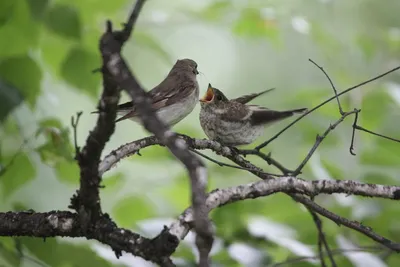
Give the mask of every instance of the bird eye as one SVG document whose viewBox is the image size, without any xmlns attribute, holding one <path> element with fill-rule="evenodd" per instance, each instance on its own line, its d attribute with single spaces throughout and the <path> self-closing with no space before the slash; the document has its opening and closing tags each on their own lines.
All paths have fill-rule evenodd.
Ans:
<svg viewBox="0 0 400 267">
<path fill-rule="evenodd" d="M 217 95 L 217 100 L 222 101 L 220 100 L 224 100 L 223 99 L 221 95 Z"/>
</svg>

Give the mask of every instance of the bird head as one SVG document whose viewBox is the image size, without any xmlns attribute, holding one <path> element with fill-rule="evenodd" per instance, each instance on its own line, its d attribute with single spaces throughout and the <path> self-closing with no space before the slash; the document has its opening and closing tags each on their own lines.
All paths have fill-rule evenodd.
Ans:
<svg viewBox="0 0 400 267">
<path fill-rule="evenodd" d="M 208 88 L 204 96 L 200 100 L 201 104 L 217 104 L 223 102 L 228 102 L 228 101 L 227 97 L 218 89 L 213 87 L 212 86 L 209 82 L 208 87 Z"/>
<path fill-rule="evenodd" d="M 173 68 L 174 69 L 181 71 L 189 71 L 196 75 L 200 73 L 198 72 L 197 68 L 198 66 L 197 64 L 194 60 L 186 58 L 186 59 L 177 60 Z"/>
</svg>

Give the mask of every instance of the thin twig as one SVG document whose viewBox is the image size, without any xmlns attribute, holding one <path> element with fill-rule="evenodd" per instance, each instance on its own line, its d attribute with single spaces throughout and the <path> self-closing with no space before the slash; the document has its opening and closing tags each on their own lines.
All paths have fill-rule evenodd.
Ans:
<svg viewBox="0 0 400 267">
<path fill-rule="evenodd" d="M 348 116 L 355 113 L 358 113 L 360 110 L 355 109 L 355 110 L 349 112 L 345 112 L 340 119 L 335 122 L 335 123 L 330 125 L 323 134 L 322 136 L 317 135 L 316 140 L 313 146 L 299 166 L 296 169 L 293 173 L 294 176 L 296 176 L 300 173 L 302 169 L 306 164 L 314 153 L 323 140 L 326 138 L 329 133 L 333 130 Z"/>
<path fill-rule="evenodd" d="M 228 167 L 237 169 L 241 170 L 250 171 L 252 170 L 244 167 L 242 167 L 222 162 L 214 159 L 194 149 L 190 148 L 189 149 L 189 150 L 206 159 L 222 167 Z M 281 174 L 266 173 L 264 172 L 265 174 L 273 176 L 280 177 L 285 176 Z"/>
<path fill-rule="evenodd" d="M 400 251 L 400 244 L 392 241 L 374 232 L 372 228 L 363 225 L 359 222 L 355 221 L 351 221 L 332 212 L 322 207 L 313 201 L 306 197 L 299 195 L 293 195 L 292 197 L 297 201 L 303 204 L 319 214 L 331 220 L 340 226 L 343 225 L 347 227 L 363 234 L 374 240 L 379 243 L 395 251 Z"/>
<path fill-rule="evenodd" d="M 347 89 L 332 97 L 326 100 L 320 104 L 315 107 L 311 109 L 307 112 L 303 114 L 298 117 L 293 121 L 276 134 L 273 137 L 259 145 L 254 149 L 259 150 L 266 146 L 270 143 L 276 139 L 283 133 L 290 128 L 299 121 L 306 116 L 316 110 L 333 100 L 340 96 L 345 94 L 355 89 L 372 82 L 400 69 L 400 65 L 386 72 L 372 78 L 366 81 L 360 83 Z"/>
<path fill-rule="evenodd" d="M 311 59 L 308 60 L 321 70 L 329 81 L 334 92 L 335 96 L 335 97 L 337 100 L 339 111 L 342 116 L 344 113 L 338 96 L 337 91 L 330 77 L 324 69 L 324 68 L 319 65 Z"/>
<path fill-rule="evenodd" d="M 27 143 L 29 142 L 29 138 L 27 139 L 25 139 L 18 149 L 14 154 L 7 164 L 3 166 L 0 165 L 0 176 L 4 175 L 8 170 L 14 163 L 14 162 L 18 156 L 22 153 L 22 151 Z"/>
<path fill-rule="evenodd" d="M 377 133 L 364 128 L 356 124 L 354 127 L 355 127 L 355 129 L 366 132 L 379 137 L 390 140 L 395 142 L 399 142 L 400 144 L 400 140 Z"/>
<path fill-rule="evenodd" d="M 274 159 L 272 158 L 271 153 L 267 154 L 255 149 L 250 149 L 248 150 L 238 150 L 238 153 L 243 156 L 246 157 L 246 155 L 255 155 L 259 157 L 265 161 L 270 165 L 272 165 L 274 166 L 281 171 L 283 175 L 287 175 L 293 173 L 293 171 L 288 169 L 285 167 L 280 163 Z"/>
<path fill-rule="evenodd" d="M 354 147 L 355 135 L 356 127 L 358 119 L 358 113 L 359 112 L 355 113 L 355 116 L 354 121 L 352 127 L 352 133 L 351 142 L 349 150 L 351 155 L 355 156 L 356 154 L 354 152 Z"/>
<path fill-rule="evenodd" d="M 17 256 L 21 259 L 25 259 L 34 263 L 39 266 L 43 266 L 43 267 L 48 266 L 50 266 L 46 264 L 41 261 L 37 260 L 37 259 L 24 254 L 23 250 L 22 249 L 23 247 L 20 239 L 14 239 L 15 248 Z"/>
<path fill-rule="evenodd" d="M 358 120 L 358 115 L 359 111 L 355 114 L 355 118 L 352 127 L 352 135 L 351 142 L 349 150 L 351 155 L 355 156 L 354 149 L 355 134 L 356 130 L 362 131 L 379 137 L 396 142 L 399 142 L 400 144 L 400 140 L 395 138 L 390 137 L 374 132 L 367 129 L 357 124 Z"/>
<path fill-rule="evenodd" d="M 322 246 L 324 246 L 327 254 L 330 260 L 331 264 L 332 267 L 337 267 L 336 263 L 333 257 L 333 255 L 328 243 L 327 242 L 323 229 L 322 222 L 318 215 L 315 212 L 308 208 L 308 210 L 310 213 L 312 217 L 318 231 L 318 245 L 319 253 L 321 264 L 321 266 L 326 266 L 326 264 L 324 260 L 324 254 Z"/>
<path fill-rule="evenodd" d="M 361 248 L 353 249 L 335 249 L 331 251 L 332 255 L 342 255 L 347 253 L 368 252 L 379 252 L 386 251 L 390 252 L 390 250 L 388 250 L 382 247 L 359 247 Z M 319 256 L 306 256 L 293 258 L 286 260 L 286 261 L 273 264 L 271 267 L 277 267 L 291 264 L 289 265 L 291 266 L 295 263 L 296 263 L 307 260 L 314 260 L 321 256 L 321 255 L 317 255 Z M 323 253 L 322 255 L 323 257 L 328 257 L 327 253 Z"/>
<path fill-rule="evenodd" d="M 76 158 L 79 155 L 80 151 L 80 147 L 78 146 L 77 135 L 77 129 L 79 121 L 79 120 L 83 112 L 81 111 L 80 111 L 76 113 L 76 120 L 74 116 L 71 116 L 71 125 L 73 129 L 74 138 L 74 142 L 75 152 Z"/>
<path fill-rule="evenodd" d="M 242 170 L 248 170 L 248 169 L 238 166 L 221 162 L 214 159 L 194 149 L 190 148 L 189 149 L 189 150 L 198 155 L 222 167 L 224 166 L 227 167 L 234 168 Z"/>
</svg>

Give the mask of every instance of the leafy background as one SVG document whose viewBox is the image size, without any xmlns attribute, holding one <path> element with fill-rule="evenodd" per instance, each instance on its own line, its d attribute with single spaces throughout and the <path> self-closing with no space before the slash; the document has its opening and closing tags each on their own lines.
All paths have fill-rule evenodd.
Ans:
<svg viewBox="0 0 400 267">
<path fill-rule="evenodd" d="M 253 102 L 277 109 L 314 106 L 332 95 L 328 82 L 319 70 L 307 60 L 311 58 L 323 66 L 333 79 L 339 91 L 383 72 L 400 63 L 400 36 L 399 1 L 348 0 L 280 1 L 173 1 L 151 0 L 145 5 L 133 36 L 124 49 L 124 55 L 145 88 L 152 88 L 164 77 L 173 63 L 179 58 L 189 57 L 197 61 L 201 72 L 199 82 L 203 92 L 209 82 L 232 97 L 273 87 L 277 90 Z M 58 0 L 1 0 L 0 5 L 0 207 L 1 211 L 31 209 L 43 211 L 67 208 L 70 197 L 78 186 L 78 169 L 73 159 L 70 119 L 78 110 L 84 112 L 79 125 L 78 142 L 82 144 L 97 118 L 89 112 L 95 109 L 101 86 L 101 75 L 92 73 L 100 64 L 98 41 L 108 18 L 117 26 L 125 20 L 134 2 L 125 0 L 104 1 Z M 266 198 L 239 202 L 213 211 L 211 215 L 217 227 L 217 240 L 212 252 L 214 266 L 265 266 L 285 260 L 289 257 L 316 255 L 317 232 L 310 216 L 301 206 L 282 194 Z M 189 205 L 188 179 L 183 168 L 162 147 L 153 147 L 142 151 L 142 157 L 135 156 L 125 160 L 105 175 L 101 194 L 103 210 L 111 214 L 121 226 L 152 236 Z M 352 119 L 348 119 L 326 139 L 301 176 L 307 179 L 352 179 L 379 184 L 399 184 L 400 145 L 362 133 L 357 133 L 356 157 L 349 154 Z M 58 238 L 45 240 L 25 238 L 0 238 L 0 266 L 153 266 L 141 259 L 126 255 L 118 261 L 109 248 L 98 243 L 81 239 Z M 362 108 L 360 124 L 368 129 L 400 139 L 400 73 L 398 72 L 341 97 L 345 109 Z M 317 201 L 331 210 L 349 218 L 359 220 L 384 236 L 399 241 L 400 231 L 398 220 L 400 208 L 397 202 L 342 196 L 318 197 Z M 265 149 L 289 168 L 294 168 L 305 155 L 318 134 L 339 116 L 336 104 L 332 102 L 303 120 Z M 351 248 L 355 246 L 377 246 L 370 239 L 324 219 L 324 229 L 332 248 Z M 362 252 L 337 256 L 338 266 L 400 266 L 400 256 L 389 253 L 372 253 Z M 219 167 L 209 163 L 210 188 L 231 186 L 254 181 L 255 177 L 245 172 Z M 117 146 L 148 135 L 140 126 L 130 122 L 121 122 L 105 150 L 104 155 Z M 200 139 L 206 137 L 198 124 L 198 106 L 193 113 L 173 129 Z M 189 235 L 174 255 L 176 261 L 184 266 L 193 266 L 196 255 L 193 245 L 193 236 Z M 264 140 L 286 125 L 287 121 L 268 128 Z M 319 266 L 318 261 L 307 261 L 292 266 Z M 276 170 L 255 158 L 255 163 L 270 171 Z"/>
</svg>

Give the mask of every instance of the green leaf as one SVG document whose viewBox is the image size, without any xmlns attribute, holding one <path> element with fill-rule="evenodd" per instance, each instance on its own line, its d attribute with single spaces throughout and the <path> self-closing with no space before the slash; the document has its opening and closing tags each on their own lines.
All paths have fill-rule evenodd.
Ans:
<svg viewBox="0 0 400 267">
<path fill-rule="evenodd" d="M 118 173 L 116 174 L 111 176 L 103 177 L 102 182 L 104 188 L 102 191 L 102 193 L 114 193 L 123 186 L 126 180 L 123 174 L 122 173 Z"/>
<path fill-rule="evenodd" d="M 302 134 L 304 139 L 304 143 L 312 145 L 314 144 L 316 140 L 316 136 L 319 135 L 321 136 L 326 130 L 329 126 L 330 122 L 332 125 L 335 121 L 336 120 L 328 121 L 325 118 L 325 121 L 322 117 L 321 119 L 313 121 L 314 122 L 308 121 L 304 121 L 302 125 Z M 328 147 L 337 146 L 339 139 L 338 135 L 335 131 L 331 131 L 321 144 L 320 147 Z"/>
<path fill-rule="evenodd" d="M 136 222 L 140 220 L 147 219 L 154 215 L 152 211 L 153 207 L 147 202 L 145 197 L 130 196 L 123 199 L 117 203 L 114 207 L 112 211 L 113 216 L 121 227 L 131 227 Z"/>
<path fill-rule="evenodd" d="M 73 42 L 60 37 L 50 31 L 46 29 L 43 29 L 43 35 L 41 39 L 41 43 L 40 44 L 42 53 L 42 57 L 45 63 L 49 66 L 48 70 L 51 74 L 61 76 L 60 71 L 61 73 L 61 67 L 71 46 L 74 45 Z"/>
<path fill-rule="evenodd" d="M 36 174 L 36 171 L 27 154 L 22 154 L 17 155 L 9 166 L 8 164 L 13 158 L 13 156 L 5 158 L 6 165 L 6 169 L 1 173 L 3 173 L 0 177 L 0 183 L 2 186 L 2 188 L 5 199 L 21 187 L 23 186 L 31 180 L 33 180 Z"/>
<path fill-rule="evenodd" d="M 162 195 L 175 209 L 178 212 L 185 209 L 191 205 L 190 198 L 190 184 L 189 180 L 186 175 L 181 175 L 176 179 L 172 183 L 172 185 L 163 187 L 159 187 L 156 189 L 158 194 Z"/>
<path fill-rule="evenodd" d="M 375 184 L 377 183 L 385 185 L 391 185 L 395 184 L 396 181 L 393 176 L 393 178 L 389 176 L 379 172 L 375 171 L 372 171 L 368 172 L 363 176 L 362 181 L 366 183 L 371 183 Z"/>
<path fill-rule="evenodd" d="M 237 239 L 244 236 L 248 236 L 247 227 L 247 219 L 249 215 L 255 212 L 258 213 L 262 210 L 265 205 L 262 199 L 257 199 L 255 200 L 249 200 L 232 203 L 223 207 L 216 209 L 211 212 L 211 217 L 214 222 L 218 225 L 224 225 L 224 227 L 219 227 L 217 230 L 217 235 L 222 237 L 228 242 L 232 242 L 237 241 Z"/>
<path fill-rule="evenodd" d="M 64 242 L 60 242 L 54 238 L 47 238 L 45 242 L 41 239 L 24 237 L 25 238 L 19 238 L 21 242 L 29 251 L 31 253 L 39 259 L 50 266 L 54 267 L 61 266 L 86 266 L 109 267 L 113 266 L 109 262 L 97 255 L 98 254 L 85 245 L 71 244 Z"/>
<path fill-rule="evenodd" d="M 35 105 L 36 99 L 40 92 L 42 75 L 42 71 L 34 60 L 30 56 L 25 55 L 16 57 L 8 58 L 0 62 L 0 80 L 18 89 L 18 90 L 24 97 L 32 107 Z M 23 78 L 20 76 L 23 75 Z"/>
<path fill-rule="evenodd" d="M 99 15 L 104 16 L 110 19 L 111 15 L 117 14 L 116 16 L 120 15 L 121 8 L 128 4 L 127 0 L 102 1 L 101 4 L 94 4 L 93 0 L 92 1 L 70 0 L 59 0 L 56 2 L 70 6 L 79 11 L 80 16 L 82 21 L 85 26 L 89 25 L 94 24 L 98 27 L 98 22 L 97 20 Z M 119 16 L 120 22 L 123 22 L 123 19 Z"/>
<path fill-rule="evenodd" d="M 24 203 L 20 202 L 13 202 L 12 205 L 12 210 L 15 211 L 26 211 L 30 209 L 30 208 L 25 205 Z"/>
<path fill-rule="evenodd" d="M 39 121 L 39 127 L 42 128 L 54 127 L 55 128 L 62 129 L 63 127 L 63 126 L 60 120 L 56 118 L 50 118 L 52 117 Z"/>
<path fill-rule="evenodd" d="M 29 6 L 32 17 L 38 20 L 42 19 L 43 15 L 44 15 L 49 5 L 49 0 L 26 0 Z"/>
<path fill-rule="evenodd" d="M 1 27 L 5 24 L 11 19 L 16 5 L 16 1 L 14 0 L 3 0 L 1 1 L 0 2 L 0 27 Z"/>
<path fill-rule="evenodd" d="M 78 165 L 77 162 L 73 161 L 69 161 L 63 160 L 65 161 L 60 161 L 56 163 L 55 168 L 56 174 L 60 181 L 65 182 L 69 184 L 77 185 L 79 184 L 80 170 Z"/>
<path fill-rule="evenodd" d="M 181 258 L 185 259 L 185 261 L 191 261 L 189 262 L 195 261 L 195 258 L 193 252 L 191 248 L 185 244 L 181 244 L 183 245 L 179 245 L 174 253 L 174 257 Z M 214 262 L 214 258 L 213 256 L 213 260 Z M 187 266 L 186 264 L 185 267 Z"/>
<path fill-rule="evenodd" d="M 390 105 L 393 101 L 389 95 L 381 88 L 376 88 L 376 90 L 371 91 L 366 94 L 363 98 L 361 109 L 362 111 L 359 118 L 359 124 L 364 127 L 368 129 L 379 129 L 380 127 L 387 117 L 388 113 L 390 113 Z"/>
<path fill-rule="evenodd" d="M 236 22 L 233 27 L 233 32 L 240 36 L 247 37 L 264 37 L 268 38 L 276 44 L 278 44 L 279 39 L 279 31 L 277 26 L 274 21 L 267 20 L 262 18 L 259 9 L 247 8 L 242 11 L 240 17 Z"/>
<path fill-rule="evenodd" d="M 338 179 L 342 177 L 344 177 L 343 174 L 342 169 L 334 164 L 336 162 L 334 162 L 330 160 L 325 159 L 321 159 L 322 166 L 326 169 L 331 176 L 332 177 L 336 179 Z"/>
<path fill-rule="evenodd" d="M 52 31 L 60 36 L 64 37 L 68 39 L 80 40 L 82 32 L 82 27 L 78 12 L 75 8 L 69 5 L 57 4 L 49 9 L 47 13 L 45 24 Z"/>
<path fill-rule="evenodd" d="M 16 88 L 5 83 L 3 83 L 0 79 L 0 99 L 2 99 L 2 101 L 0 107 L 0 122 L 4 122 L 10 112 L 21 103 L 23 102 L 23 98 L 19 92 Z"/>
<path fill-rule="evenodd" d="M 42 161 L 48 164 L 57 164 L 61 162 L 66 161 L 72 162 L 74 159 L 73 155 L 74 149 L 70 142 L 69 133 L 69 128 L 63 127 L 60 121 L 53 118 L 48 118 L 50 119 L 43 120 L 39 122 L 39 128 L 36 133 L 36 136 L 43 135 L 45 138 L 46 142 L 35 149 L 41 157 Z M 66 165 L 61 167 L 67 167 Z"/>
<path fill-rule="evenodd" d="M 28 5 L 25 0 L 12 0 L 12 3 L 9 2 L 10 0 L 0 0 L 0 35 L 3 41 L 0 42 L 0 59 L 2 58 L 23 55 L 28 53 L 31 48 L 35 48 L 37 46 L 39 34 L 39 24 L 35 23 L 31 18 Z M 24 72 L 21 71 L 19 74 Z"/>
<path fill-rule="evenodd" d="M 3 240 L 0 241 L 0 267 L 3 262 L 8 264 L 10 264 L 6 266 L 20 266 L 21 262 L 21 258 L 17 255 L 14 244 L 12 242 L 13 238 L 8 238 L 9 242 L 3 242 Z"/>
<path fill-rule="evenodd" d="M 227 249 L 222 249 L 221 251 L 212 257 L 214 262 L 217 264 L 224 264 L 221 266 L 239 267 L 243 266 L 235 260 L 231 258 Z"/>
<path fill-rule="evenodd" d="M 370 138 L 378 138 L 374 147 L 366 149 L 367 150 L 362 151 L 360 158 L 360 162 L 363 164 L 380 167 L 387 167 L 391 166 L 394 167 L 398 167 L 400 160 L 400 154 L 398 153 L 400 145 L 389 140 L 387 140 L 374 136 Z"/>
<path fill-rule="evenodd" d="M 13 136 L 20 136 L 21 133 L 20 130 L 17 120 L 11 117 L 10 117 L 0 126 L 2 126 L 2 130 L 6 135 Z"/>
<path fill-rule="evenodd" d="M 100 57 L 93 53 L 83 48 L 84 47 L 75 46 L 70 50 L 61 66 L 61 76 L 71 85 L 82 90 L 90 96 L 97 97 L 97 90 L 100 84 L 100 75 L 92 72 L 93 70 L 101 65 L 100 61 Z"/>
</svg>

